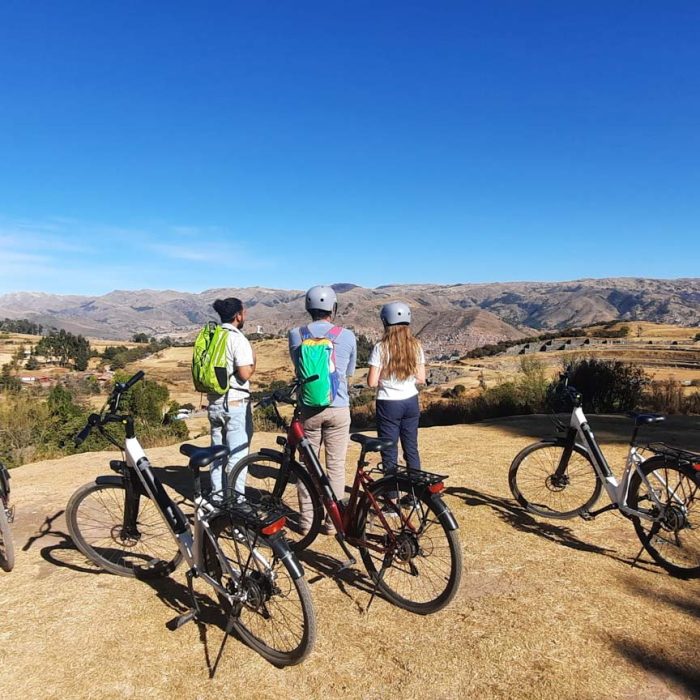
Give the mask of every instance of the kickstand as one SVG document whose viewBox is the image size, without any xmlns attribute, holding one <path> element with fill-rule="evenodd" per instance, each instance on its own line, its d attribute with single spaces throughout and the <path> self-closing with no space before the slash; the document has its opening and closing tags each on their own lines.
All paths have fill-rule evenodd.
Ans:
<svg viewBox="0 0 700 700">
<path fill-rule="evenodd" d="M 356 560 L 348 549 L 345 543 L 344 539 L 341 534 L 336 534 L 335 537 L 336 540 L 347 557 L 347 559 L 339 565 L 339 567 L 335 570 L 333 575 L 336 576 L 342 572 L 346 570 L 355 564 Z"/>
<path fill-rule="evenodd" d="M 193 589 L 193 580 L 196 575 L 194 569 L 190 569 L 186 573 L 188 591 L 192 602 L 192 606 L 190 610 L 173 619 L 168 626 L 172 629 L 176 630 L 191 621 L 198 621 L 201 617 L 201 613 L 198 602 Z"/>
<path fill-rule="evenodd" d="M 389 566 L 391 562 L 391 555 L 387 553 L 384 558 L 382 566 L 376 579 L 374 585 L 371 596 L 365 611 L 367 613 L 372 603 L 378 589 L 379 584 L 382 580 L 386 570 Z"/>
</svg>

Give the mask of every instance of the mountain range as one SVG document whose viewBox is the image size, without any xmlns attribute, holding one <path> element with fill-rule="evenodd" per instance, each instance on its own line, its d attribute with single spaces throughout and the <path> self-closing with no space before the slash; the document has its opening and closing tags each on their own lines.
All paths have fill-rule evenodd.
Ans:
<svg viewBox="0 0 700 700">
<path fill-rule="evenodd" d="M 483 344 L 530 335 L 537 329 L 555 329 L 616 320 L 641 320 L 689 326 L 700 325 L 700 278 L 666 280 L 643 278 L 609 278 L 553 282 L 521 282 L 441 285 L 435 284 L 385 285 L 371 289 L 345 283 L 334 284 L 339 302 L 337 322 L 374 338 L 380 336 L 379 308 L 390 300 L 403 300 L 412 306 L 413 328 L 430 356 L 463 352 Z M 115 291 L 99 296 L 58 295 L 33 292 L 20 292 L 0 295 L 0 318 L 26 318 L 48 327 L 61 328 L 90 337 L 110 339 L 130 339 L 136 332 L 158 337 L 189 338 L 207 320 L 217 320 L 211 305 L 215 299 L 233 296 L 240 298 L 249 310 L 247 331 L 278 334 L 309 319 L 304 310 L 304 291 L 248 287 L 211 289 L 198 293 L 145 290 Z"/>
</svg>

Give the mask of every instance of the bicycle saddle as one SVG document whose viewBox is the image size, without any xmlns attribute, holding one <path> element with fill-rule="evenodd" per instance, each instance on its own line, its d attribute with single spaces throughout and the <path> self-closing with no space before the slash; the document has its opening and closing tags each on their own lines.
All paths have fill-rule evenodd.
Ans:
<svg viewBox="0 0 700 700">
<path fill-rule="evenodd" d="M 665 420 L 665 416 L 660 414 L 648 413 L 632 413 L 634 412 L 626 414 L 634 420 L 636 426 L 661 422 Z"/>
<path fill-rule="evenodd" d="M 227 446 L 223 445 L 205 447 L 201 447 L 190 444 L 184 444 L 180 446 L 180 453 L 189 457 L 189 468 L 200 468 L 208 465 L 215 460 L 227 457 L 229 453 Z"/>
<path fill-rule="evenodd" d="M 396 442 L 388 438 L 378 438 L 366 436 L 362 434 L 357 433 L 351 435 L 350 439 L 362 445 L 363 449 L 366 451 L 382 451 L 396 446 Z"/>
</svg>

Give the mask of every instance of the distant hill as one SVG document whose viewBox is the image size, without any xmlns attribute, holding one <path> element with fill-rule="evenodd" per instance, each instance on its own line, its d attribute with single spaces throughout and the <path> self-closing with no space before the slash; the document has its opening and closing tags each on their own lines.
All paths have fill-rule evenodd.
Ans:
<svg viewBox="0 0 700 700">
<path fill-rule="evenodd" d="M 686 325 L 700 325 L 700 278 L 665 280 L 638 278 L 610 278 L 554 282 L 523 282 L 443 285 L 429 284 L 387 285 L 371 289 L 344 283 L 334 285 L 339 297 L 338 322 L 376 338 L 381 332 L 378 316 L 379 309 L 386 301 L 401 299 L 413 306 L 414 328 L 431 356 L 463 352 L 483 344 L 532 335 L 534 329 L 554 329 L 622 319 Z M 303 291 L 250 287 L 210 289 L 197 294 L 167 290 L 114 291 L 101 296 L 66 296 L 29 292 L 0 295 L 0 318 L 28 318 L 48 327 L 53 326 L 92 337 L 125 339 L 140 331 L 153 336 L 191 337 L 198 326 L 215 316 L 210 304 L 217 298 L 233 295 L 241 298 L 249 309 L 248 330 L 280 333 L 307 319 L 303 303 Z"/>
</svg>

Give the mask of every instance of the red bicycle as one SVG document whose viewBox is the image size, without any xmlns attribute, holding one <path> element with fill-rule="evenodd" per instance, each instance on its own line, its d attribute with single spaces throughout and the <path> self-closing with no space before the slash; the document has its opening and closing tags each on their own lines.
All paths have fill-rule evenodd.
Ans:
<svg viewBox="0 0 700 700">
<path fill-rule="evenodd" d="M 348 558 L 339 571 L 357 563 L 346 545 L 356 546 L 375 585 L 373 595 L 379 590 L 396 605 L 419 614 L 432 613 L 446 606 L 457 592 L 461 577 L 462 565 L 455 518 L 441 497 L 445 476 L 424 471 L 401 468 L 385 471 L 380 463 L 372 468 L 366 458 L 369 452 L 381 452 L 392 445 L 391 440 L 352 434 L 351 439 L 362 446 L 349 498 L 341 500 L 334 492 L 318 458 L 304 432 L 297 397 L 300 381 L 295 381 L 292 385 L 275 391 L 258 402 L 257 406 L 271 406 L 277 423 L 286 430 L 286 436 L 276 437 L 282 451 L 264 448 L 241 459 L 228 474 L 228 483 L 240 487 L 245 482 L 245 497 L 250 502 L 280 508 L 287 517 L 287 540 L 292 550 L 299 551 L 309 546 L 318 535 L 325 508 L 336 529 L 336 539 Z M 280 414 L 278 402 L 294 405 L 293 417 L 289 424 Z M 310 501 L 311 525 L 307 528 L 309 510 L 302 525 L 300 498 Z"/>
</svg>

